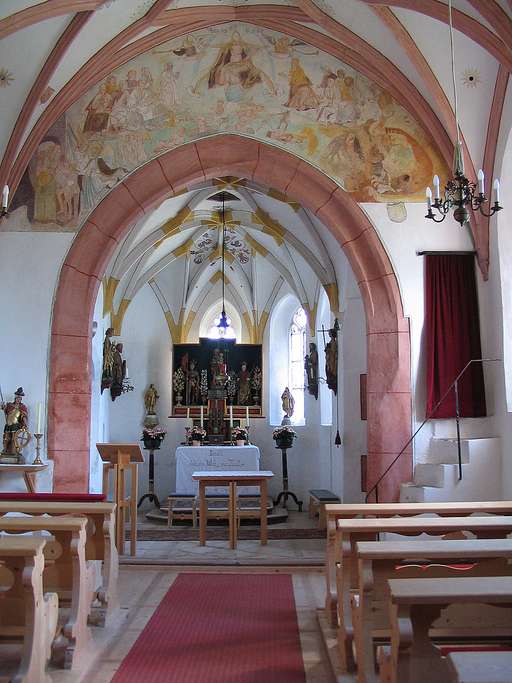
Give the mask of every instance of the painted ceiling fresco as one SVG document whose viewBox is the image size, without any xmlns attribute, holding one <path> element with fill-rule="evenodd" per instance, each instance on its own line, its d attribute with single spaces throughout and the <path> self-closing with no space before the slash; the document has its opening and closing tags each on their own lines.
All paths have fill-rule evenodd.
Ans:
<svg viewBox="0 0 512 683">
<path fill-rule="evenodd" d="M 424 189 L 434 172 L 446 176 L 445 167 L 429 136 L 392 97 L 365 77 L 333 57 L 277 32 L 240 23 L 234 23 L 202 30 L 161 45 L 123 65 L 91 89 L 58 120 L 40 144 L 15 195 L 6 229 L 76 231 L 87 215 L 121 178 L 152 158 L 202 136 L 226 132 L 250 136 L 281 147 L 322 169 L 359 202 L 423 201 Z"/>
<path fill-rule="evenodd" d="M 195 264 L 200 264 L 204 262 L 217 247 L 221 248 L 222 242 L 222 232 L 218 229 L 213 229 L 203 233 L 195 242 L 193 247 L 190 251 Z M 249 262 L 251 251 L 243 239 L 238 234 L 236 230 L 227 226 L 225 234 L 225 249 L 243 265 Z"/>
</svg>

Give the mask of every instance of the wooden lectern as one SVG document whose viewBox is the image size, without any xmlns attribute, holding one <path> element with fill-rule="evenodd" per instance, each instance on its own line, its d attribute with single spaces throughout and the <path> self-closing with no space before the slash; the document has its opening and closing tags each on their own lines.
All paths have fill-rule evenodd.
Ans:
<svg viewBox="0 0 512 683">
<path fill-rule="evenodd" d="M 137 503 L 138 475 L 137 464 L 144 462 L 142 451 L 138 444 L 97 443 L 96 446 L 103 462 L 103 481 L 102 492 L 107 497 L 109 492 L 109 472 L 114 471 L 114 502 L 116 506 L 116 544 L 119 555 L 124 554 L 124 540 L 126 512 L 128 508 L 130 520 L 130 552 L 131 556 L 136 556 L 137 526 Z M 130 496 L 126 496 L 126 472 L 130 472 Z"/>
</svg>

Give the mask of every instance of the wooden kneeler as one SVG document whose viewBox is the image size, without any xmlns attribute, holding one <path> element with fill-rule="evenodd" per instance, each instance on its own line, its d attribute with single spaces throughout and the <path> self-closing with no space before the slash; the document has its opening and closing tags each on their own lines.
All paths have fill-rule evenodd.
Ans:
<svg viewBox="0 0 512 683">
<path fill-rule="evenodd" d="M 0 614 L 0 638 L 23 638 L 21 660 L 14 671 L 8 673 L 8 679 L 20 683 L 50 683 L 50 678 L 45 672 L 58 626 L 58 598 L 56 593 L 43 593 L 43 574 L 45 559 L 43 553 L 47 539 L 39 537 L 15 537 L 5 536 L 0 538 L 0 588 L 2 595 Z"/>
</svg>

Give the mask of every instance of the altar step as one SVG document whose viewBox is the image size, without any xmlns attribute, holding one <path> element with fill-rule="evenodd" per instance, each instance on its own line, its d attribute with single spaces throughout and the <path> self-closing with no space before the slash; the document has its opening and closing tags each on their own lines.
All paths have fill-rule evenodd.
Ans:
<svg viewBox="0 0 512 683">
<path fill-rule="evenodd" d="M 267 521 L 268 525 L 285 523 L 288 518 L 288 510 L 281 507 L 274 507 L 272 501 L 269 501 L 267 509 Z M 168 513 L 168 508 L 163 506 L 159 509 L 153 508 L 145 514 L 146 519 L 167 525 Z M 259 525 L 259 520 L 256 518 L 248 518 L 244 517 L 241 521 L 241 526 L 250 525 Z M 208 525 L 227 525 L 228 519 L 217 519 L 213 518 L 208 520 Z M 181 520 L 177 520 L 173 522 L 173 526 L 190 526 L 192 522 Z"/>
</svg>

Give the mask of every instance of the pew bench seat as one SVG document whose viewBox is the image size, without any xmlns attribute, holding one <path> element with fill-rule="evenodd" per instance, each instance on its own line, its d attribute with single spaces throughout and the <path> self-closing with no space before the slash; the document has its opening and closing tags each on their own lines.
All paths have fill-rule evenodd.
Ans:
<svg viewBox="0 0 512 683">
<path fill-rule="evenodd" d="M 0 590 L 2 598 L 0 604 L 0 648 L 4 647 L 3 643 L 6 638 L 10 646 L 9 652 L 12 656 L 12 644 L 21 640 L 20 656 L 4 657 L 0 649 L 0 674 L 17 683 L 51 683 L 46 673 L 46 667 L 51 655 L 51 647 L 58 634 L 58 597 L 56 593 L 43 593 L 43 572 L 45 565 L 44 550 L 47 542 L 46 538 L 29 536 L 17 537 L 2 536 L 0 540 Z"/>
<path fill-rule="evenodd" d="M 512 679 L 512 651 L 475 652 L 471 651 L 464 652 L 454 652 L 449 654 L 447 658 L 447 663 L 451 674 L 450 683 L 509 683 Z"/>
<path fill-rule="evenodd" d="M 87 532 L 85 554 L 87 560 L 101 562 L 101 584 L 95 587 L 95 605 L 90 619 L 94 625 L 103 626 L 117 614 L 119 606 L 118 589 L 118 579 L 119 565 L 117 549 L 115 543 L 115 503 L 95 500 L 103 497 L 94 495 L 94 501 L 79 502 L 75 500 L 65 501 L 46 500 L 40 501 L 23 494 L 21 498 L 17 496 L 11 500 L 0 500 L 0 518 L 7 513 L 20 513 L 29 515 L 72 516 L 76 515 L 87 517 Z"/>
<path fill-rule="evenodd" d="M 91 612 L 94 582 L 94 566 L 86 562 L 85 553 L 87 519 L 83 517 L 49 516 L 26 516 L 12 517 L 2 516 L 0 520 L 0 530 L 9 538 L 14 534 L 24 534 L 28 532 L 47 532 L 49 536 L 45 537 L 43 585 L 45 591 L 55 592 L 59 597 L 59 620 L 62 627 L 61 632 L 52 645 L 52 662 L 63 668 L 72 668 L 81 664 L 81 658 L 86 657 L 91 635 L 88 625 L 88 619 Z"/>
<path fill-rule="evenodd" d="M 330 491 L 325 489 L 313 489 L 309 491 L 309 517 L 312 519 L 318 515 L 319 520 L 318 523 L 320 529 L 326 529 L 327 523 L 325 504 L 329 504 L 340 503 L 340 497 Z"/>
<path fill-rule="evenodd" d="M 384 662 L 381 658 L 380 680 L 389 683 L 412 681 L 416 683 L 427 683 L 450 680 L 450 672 L 447 660 L 430 639 L 430 629 L 443 610 L 449 606 L 473 606 L 472 616 L 467 618 L 462 626 L 454 625 L 450 630 L 450 640 L 455 643 L 460 635 L 460 642 L 484 643 L 507 646 L 512 645 L 512 577 L 508 576 L 493 577 L 474 577 L 439 579 L 393 579 L 388 581 L 390 594 L 390 611 L 392 631 L 391 644 L 391 655 Z M 484 627 L 480 618 L 481 605 L 492 605 L 503 612 L 503 623 L 495 628 Z"/>
</svg>

